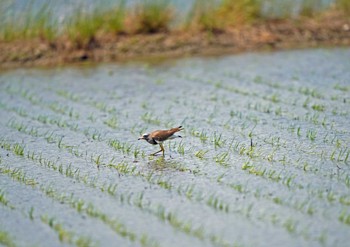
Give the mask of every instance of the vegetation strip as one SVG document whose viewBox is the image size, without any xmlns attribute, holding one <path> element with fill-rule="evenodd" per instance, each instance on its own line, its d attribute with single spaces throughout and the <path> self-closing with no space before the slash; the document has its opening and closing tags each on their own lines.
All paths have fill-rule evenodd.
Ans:
<svg viewBox="0 0 350 247">
<path fill-rule="evenodd" d="M 0 36 L 0 60 L 2 68 L 29 65 L 55 65 L 69 62 L 94 61 L 108 61 L 133 57 L 148 56 L 176 56 L 191 53 L 223 53 L 246 50 L 268 48 L 278 48 L 300 46 L 312 46 L 322 44 L 350 44 L 349 25 L 348 15 L 350 11 L 349 2 L 345 0 L 335 0 L 334 5 L 320 11 L 321 0 L 312 1 L 303 0 L 297 18 L 291 13 L 292 6 L 287 7 L 278 2 L 280 8 L 290 10 L 279 15 L 275 15 L 272 9 L 265 8 L 264 1 L 256 0 L 226 0 L 218 2 L 213 0 L 208 1 L 196 0 L 186 18 L 181 17 L 168 0 L 149 0 L 138 3 L 132 7 L 126 7 L 125 1 L 121 1 L 115 6 L 110 7 L 96 6 L 92 11 L 88 11 L 81 7 L 75 9 L 70 17 L 66 17 L 63 22 L 54 18 L 53 9 L 49 4 L 44 4 L 40 10 L 33 10 L 30 2 L 23 11 L 13 10 L 3 2 L 0 6 L 1 21 Z M 263 14 L 263 9 L 267 9 L 268 13 Z"/>
</svg>

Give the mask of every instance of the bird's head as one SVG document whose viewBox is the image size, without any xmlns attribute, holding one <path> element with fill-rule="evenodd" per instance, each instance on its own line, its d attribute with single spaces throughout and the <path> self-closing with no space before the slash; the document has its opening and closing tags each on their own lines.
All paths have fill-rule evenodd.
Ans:
<svg viewBox="0 0 350 247">
<path fill-rule="evenodd" d="M 146 133 L 144 134 L 137 139 L 139 140 L 147 140 L 149 135 L 150 134 Z"/>
</svg>

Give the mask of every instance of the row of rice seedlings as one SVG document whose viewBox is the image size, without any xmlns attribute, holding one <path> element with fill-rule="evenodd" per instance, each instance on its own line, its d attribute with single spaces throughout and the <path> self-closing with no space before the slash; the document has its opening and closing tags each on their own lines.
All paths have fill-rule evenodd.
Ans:
<svg viewBox="0 0 350 247">
<path fill-rule="evenodd" d="M 97 109 L 102 112 L 106 113 L 113 114 L 113 115 L 104 120 L 103 123 L 107 126 L 113 129 L 117 129 L 118 127 L 118 119 L 116 115 L 114 114 L 118 114 L 117 109 L 113 106 L 109 106 L 105 103 L 103 102 L 90 100 L 86 100 L 81 96 L 67 91 L 62 90 L 58 91 L 55 92 L 59 92 L 58 95 L 75 102 L 87 104 Z M 91 122 L 96 122 L 97 118 L 91 113 L 88 118 Z"/>
<path fill-rule="evenodd" d="M 325 159 L 332 161 L 342 162 L 347 163 L 350 155 L 349 148 L 345 146 L 342 143 L 337 137 L 337 135 L 334 135 L 332 139 L 331 137 L 328 132 L 327 132 L 323 138 L 323 143 L 334 143 L 335 145 L 334 149 L 329 153 L 327 151 L 321 150 L 321 152 L 314 153 L 310 153 L 314 155 L 320 156 L 320 158 Z M 317 130 L 312 129 L 308 129 L 306 132 L 306 137 L 312 142 L 316 141 L 317 134 Z M 296 133 L 298 137 L 301 137 L 302 135 L 301 127 L 295 128 L 296 127 L 293 125 L 287 129 L 292 132 L 296 129 Z M 322 137 L 318 138 L 319 139 Z"/>
<path fill-rule="evenodd" d="M 96 179 L 91 179 L 89 175 L 82 175 L 79 168 L 74 168 L 71 164 L 65 165 L 56 161 L 43 157 L 41 153 L 37 154 L 33 151 L 28 150 L 25 157 L 30 160 L 37 162 L 42 166 L 58 172 L 66 177 L 72 178 L 79 182 L 81 182 L 93 188 L 97 188 L 101 191 L 112 195 L 116 194 L 117 184 L 111 183 L 105 183 L 101 185 L 97 183 Z M 11 152 L 11 147 L 6 144 L 6 149 Z M 125 168 L 122 174 L 126 174 Z M 117 172 L 121 172 L 120 168 Z M 18 146 L 15 143 L 14 147 Z M 132 173 L 132 170 L 127 173 Z M 136 166 L 132 169 L 135 170 Z"/>
<path fill-rule="evenodd" d="M 0 244 L 5 246 L 8 247 L 16 247 L 17 245 L 15 244 L 13 236 L 11 236 L 8 232 L 1 230 L 0 231 Z"/>
<path fill-rule="evenodd" d="M 43 101 L 41 97 L 39 97 L 32 92 L 28 89 L 22 88 L 16 88 L 11 86 L 7 86 L 5 89 L 5 91 L 11 95 L 15 96 L 19 96 L 27 100 L 33 104 L 34 105 L 41 105 L 41 104 Z"/>
<path fill-rule="evenodd" d="M 144 158 L 146 156 L 143 150 L 142 152 L 138 147 L 134 147 L 134 145 L 126 142 L 122 142 L 118 140 L 114 139 L 110 139 L 108 142 L 108 145 L 118 151 L 123 153 L 124 154 L 133 154 L 134 158 L 137 159 L 139 155 L 140 156 Z"/>
<path fill-rule="evenodd" d="M 266 100 L 270 100 L 276 103 L 281 101 L 277 99 L 276 93 L 272 95 L 271 98 L 264 96 L 260 96 L 260 94 L 253 93 L 249 92 L 245 92 L 243 93 L 239 90 L 232 90 L 231 86 L 227 85 L 223 85 L 221 81 L 219 89 L 220 88 L 236 93 L 240 94 L 244 96 L 250 96 L 259 97 L 262 99 Z M 269 108 L 273 107 L 271 106 L 268 108 L 260 111 L 267 113 L 275 112 L 274 113 L 279 116 L 283 113 L 287 113 L 287 111 L 282 111 L 282 107 L 279 107 L 274 110 L 269 109 Z M 193 81 L 198 81 L 211 84 L 216 86 L 219 84 L 207 79 L 197 78 Z M 314 104 L 312 109 L 316 111 L 324 111 L 325 109 L 324 105 Z M 290 101 L 287 101 L 283 103 L 290 106 Z M 316 92 L 311 95 L 316 96 Z M 189 77 L 190 80 L 193 80 L 193 78 Z M 322 98 L 324 97 L 320 97 L 318 98 Z M 256 109 L 257 105 L 255 105 Z M 304 105 L 305 107 L 305 102 Z M 249 106 L 248 109 L 250 108 Z"/>
<path fill-rule="evenodd" d="M 67 122 L 64 119 L 63 123 L 61 120 L 52 119 L 47 116 L 39 115 L 39 118 L 31 117 L 32 120 L 35 120 L 45 124 L 49 123 L 50 124 L 56 125 L 61 128 L 68 128 L 73 131 L 77 132 L 78 130 L 78 124 L 71 124 Z M 81 153 L 77 152 L 78 150 L 72 146 L 62 144 L 62 137 L 59 137 L 53 138 L 53 133 L 52 131 L 51 135 L 46 135 L 49 133 L 47 132 L 43 135 L 49 143 L 58 143 L 58 147 L 60 148 L 64 148 L 68 149 L 71 153 L 78 157 L 81 157 L 82 155 Z M 11 119 L 8 125 L 11 127 L 16 129 L 21 132 L 28 134 L 39 136 L 32 127 L 28 133 L 28 129 L 22 124 L 20 124 Z M 83 130 L 84 134 L 86 135 L 86 130 Z"/>
<path fill-rule="evenodd" d="M 38 137 L 40 136 L 38 128 L 34 127 L 31 127 L 27 124 L 22 123 L 24 122 L 18 122 L 13 118 L 12 118 L 8 121 L 7 126 L 13 129 L 26 134 L 34 137 Z"/>
<path fill-rule="evenodd" d="M 55 112 L 60 114 L 68 116 L 72 119 L 74 119 L 78 120 L 80 118 L 80 114 L 76 110 L 71 107 L 66 106 L 62 106 L 61 104 L 57 102 L 52 102 L 54 103 L 49 104 L 49 108 Z"/>
<path fill-rule="evenodd" d="M 28 185 L 34 187 L 38 184 L 36 180 L 31 178 L 29 178 L 27 177 L 25 172 L 23 172 L 23 170 L 16 168 L 11 168 L 10 166 L 1 164 L 0 169 L 0 173 L 7 175 L 12 178 L 12 179 L 20 182 L 26 185 Z"/>
<path fill-rule="evenodd" d="M 335 95 L 332 95 L 330 98 L 323 94 L 323 93 L 319 92 L 317 88 L 314 88 L 302 86 L 297 86 L 299 87 L 288 85 L 290 84 L 284 85 L 280 83 L 274 82 L 270 82 L 269 80 L 265 79 L 260 76 L 256 76 L 252 81 L 257 84 L 267 86 L 273 89 L 278 89 L 278 91 L 282 90 L 300 94 L 307 96 L 308 96 L 307 100 L 309 101 L 311 99 L 308 97 L 323 100 L 327 100 L 332 99 L 330 100 L 344 101 Z M 340 84 L 336 84 L 333 88 L 336 89 L 340 88 L 341 91 L 343 91 L 341 89 L 346 89 L 346 87 L 342 86 L 337 87 Z"/>
<path fill-rule="evenodd" d="M 77 131 L 78 127 L 78 124 L 73 124 L 66 121 L 66 120 L 59 117 L 52 117 L 54 116 L 40 114 L 36 117 L 32 117 L 31 119 L 39 122 L 46 125 L 48 124 L 50 125 L 54 125 L 60 128 L 68 128 L 72 130 L 73 131 Z"/>
<path fill-rule="evenodd" d="M 6 104 L 2 102 L 0 102 L 0 108 L 4 109 L 5 110 L 14 112 L 20 116 L 23 117 L 27 117 L 28 115 L 26 110 L 21 107 L 10 107 Z"/>
<path fill-rule="evenodd" d="M 61 243 L 65 243 L 74 245 L 80 247 L 86 247 L 95 246 L 98 244 L 94 242 L 93 242 L 90 237 L 84 236 L 78 236 L 75 232 L 67 230 L 60 222 L 59 224 L 56 218 L 50 217 L 46 215 L 41 215 L 40 219 L 42 220 L 40 221 L 46 224 L 57 233 L 59 239 Z"/>
<path fill-rule="evenodd" d="M 84 156 L 88 157 L 89 156 L 87 152 L 82 152 L 76 147 L 69 145 L 64 144 L 62 141 L 63 140 L 62 136 L 58 136 L 51 132 L 47 132 L 39 135 L 42 136 L 50 143 L 57 143 L 59 149 L 66 149 L 70 153 L 79 158 Z M 114 157 L 109 161 L 103 161 L 101 153 L 96 155 L 90 154 L 91 161 L 97 165 L 99 168 L 101 165 L 110 167 L 119 168 L 121 164 L 117 165 L 113 164 Z M 131 151 L 132 145 L 125 143 L 122 144 L 121 142 L 114 140 L 110 140 L 109 144 L 117 150 L 119 151 L 122 150 L 124 154 L 125 152 L 129 154 Z M 12 150 L 18 155 L 24 155 L 24 146 L 18 145 L 20 144 L 15 144 L 12 148 L 11 145 L 7 146 L 7 150 Z M 57 168 L 54 161 L 48 161 L 48 165 L 55 170 L 62 170 Z M 37 155 L 28 151 L 27 156 L 34 160 L 34 159 L 38 159 Z M 137 158 L 138 153 L 140 153 L 139 149 L 136 146 L 134 149 L 134 157 Z M 44 163 L 47 161 L 41 157 L 43 156 L 40 153 L 39 161 L 41 164 L 42 158 Z M 11 120 L 12 125 L 17 126 L 15 121 Z M 65 172 L 71 174 L 70 168 Z M 144 152 L 141 152 L 142 156 L 145 157 Z M 21 130 L 25 130 L 27 128 L 21 128 Z M 75 171 L 73 175 L 78 172 L 80 171 Z M 6 144 L 6 141 L 1 142 Z M 63 166 L 61 164 L 59 167 Z M 23 132 L 27 134 L 29 133 Z"/>
<path fill-rule="evenodd" d="M 216 246 L 236 246 L 236 244 L 231 244 L 223 239 L 219 236 L 205 231 L 205 228 L 201 226 L 196 226 L 189 220 L 183 220 L 174 212 L 167 210 L 162 204 L 153 205 L 149 202 L 142 202 L 143 198 L 144 197 L 140 196 L 135 204 L 140 206 L 144 210 L 153 215 L 157 216 L 161 221 L 169 223 L 173 228 L 179 231 L 196 238 L 202 241 L 208 240 Z"/>
<path fill-rule="evenodd" d="M 33 104 L 36 105 L 40 104 L 40 106 L 44 106 L 57 113 L 69 116 L 71 118 L 78 119 L 79 117 L 74 109 L 66 107 L 56 106 L 54 106 L 58 104 L 50 103 L 52 104 L 45 104 L 42 100 L 42 99 L 27 90 L 24 89 L 20 90 L 16 90 L 11 88 L 7 89 L 13 94 L 18 94 L 22 96 L 24 98 L 28 100 Z M 22 114 L 21 108 L 19 109 L 11 107 L 9 107 L 5 104 L 4 103 L 4 107 L 8 110 L 15 112 L 24 117 L 29 117 L 33 120 L 38 121 L 44 124 L 47 124 L 56 125 L 61 128 L 68 127 L 72 129 L 72 130 L 76 130 L 78 127 L 78 125 L 69 123 L 61 118 L 57 117 L 52 117 L 47 115 L 43 115 L 41 114 L 36 117 L 32 116 L 28 116 L 28 113 Z M 35 101 L 32 100 L 35 99 Z"/>
<path fill-rule="evenodd" d="M 68 195 L 63 193 L 64 194 L 59 194 L 55 189 L 51 188 L 47 188 L 41 187 L 41 190 L 46 193 L 46 195 L 53 199 L 57 201 L 68 205 L 74 209 L 80 214 L 84 213 L 91 217 L 99 220 L 108 226 L 116 233 L 122 237 L 136 243 L 142 244 L 142 246 L 158 246 L 159 244 L 154 240 L 149 237 L 144 233 L 140 236 L 139 236 L 117 218 L 112 218 L 103 212 L 99 210 L 91 203 L 85 202 L 83 199 L 75 197 L 73 194 Z"/>
<path fill-rule="evenodd" d="M 113 106 L 109 106 L 105 103 L 100 101 L 87 100 L 83 100 L 85 101 L 82 101 L 95 108 L 103 112 L 111 114 L 116 114 L 118 113 L 116 108 Z"/>
<path fill-rule="evenodd" d="M 33 136 L 34 137 L 41 137 L 47 141 L 47 143 L 52 144 L 56 143 L 58 148 L 61 149 L 65 149 L 70 153 L 77 157 L 83 157 L 84 153 L 80 151 L 77 147 L 69 145 L 66 145 L 63 141 L 63 136 L 55 134 L 54 131 L 48 131 L 41 133 L 40 133 L 38 128 L 33 127 L 29 127 L 29 125 L 25 125 L 22 123 L 17 122 L 13 119 L 10 119 L 10 120 L 7 125 L 12 128 L 22 133 Z"/>
<path fill-rule="evenodd" d="M 80 174 L 80 170 L 77 168 L 73 168 L 71 163 L 67 166 L 64 165 L 56 160 L 51 160 L 47 158 L 44 157 L 42 153 L 35 153 L 35 151 L 32 151 L 28 150 L 24 156 L 24 146 L 21 145 L 17 143 L 15 144 L 11 144 L 9 143 L 5 140 L 1 140 L 0 143 L 1 143 L 1 147 L 6 150 L 12 152 L 18 156 L 37 162 L 40 166 L 48 168 L 54 171 L 56 171 L 63 175 L 67 176 L 65 177 L 75 178 L 79 179 L 79 180 L 87 182 L 87 180 L 88 176 L 81 176 Z M 22 150 L 21 153 L 16 152 L 16 148 L 20 148 Z M 25 174 L 18 173 L 20 174 L 16 174 L 24 177 Z"/>
<path fill-rule="evenodd" d="M 75 102 L 79 102 L 90 105 L 99 110 L 102 112 L 113 114 L 117 114 L 117 109 L 113 106 L 111 107 L 104 103 L 105 102 L 87 100 L 83 100 L 83 98 L 78 95 L 74 94 L 74 96 L 70 95 L 73 94 L 66 91 L 62 91 L 64 92 L 63 96 L 68 97 L 67 99 L 69 99 Z M 154 117 L 151 113 L 146 112 L 145 114 L 140 117 L 145 121 L 145 122 L 157 125 L 160 125 L 160 121 L 159 119 Z M 104 124 L 113 129 L 116 129 L 118 126 L 118 120 L 116 116 L 112 116 L 103 121 Z M 88 119 L 92 122 L 96 122 L 96 118 L 94 117 L 92 112 Z M 134 153 L 137 155 L 138 153 L 139 152 Z M 61 94 L 63 93 L 60 90 Z"/>
<path fill-rule="evenodd" d="M 252 212 L 252 204 L 245 208 L 238 209 L 238 208 L 231 209 L 229 204 L 212 193 L 206 201 L 206 204 L 216 210 L 227 213 L 238 213 L 245 216 L 249 218 L 253 216 L 251 214 Z M 265 215 L 261 215 L 254 218 L 265 221 L 270 221 L 272 218 L 274 224 L 285 228 L 289 233 L 293 234 L 297 233 L 295 229 L 292 232 L 291 229 L 292 225 L 288 224 L 292 222 L 287 222 L 291 219 L 283 219 L 276 215 L 277 214 L 273 214 L 269 216 Z M 179 187 L 177 192 L 185 196 L 191 200 L 194 200 L 198 202 L 203 201 L 203 194 L 199 192 L 194 192 L 194 186 L 189 186 L 185 187 Z M 271 202 L 281 205 L 278 200 L 270 195 L 265 195 L 268 196 Z M 310 236 L 308 234 L 299 232 L 300 236 L 302 234 L 305 239 L 309 239 Z M 305 213 L 305 211 L 297 207 L 297 205 L 291 205 L 296 210 Z M 307 211 L 308 214 L 312 214 L 314 209 L 310 206 Z M 242 186 L 235 186 L 240 193 L 243 191 Z M 261 196 L 257 196 L 255 192 L 254 194 L 257 198 L 261 198 Z M 289 206 L 291 204 L 286 204 Z"/>
<path fill-rule="evenodd" d="M 66 99 L 66 100 L 70 100 L 74 102 L 78 102 L 81 101 L 82 97 L 82 96 L 79 95 L 66 90 L 60 89 L 55 91 L 57 95 L 58 95 Z"/>
</svg>

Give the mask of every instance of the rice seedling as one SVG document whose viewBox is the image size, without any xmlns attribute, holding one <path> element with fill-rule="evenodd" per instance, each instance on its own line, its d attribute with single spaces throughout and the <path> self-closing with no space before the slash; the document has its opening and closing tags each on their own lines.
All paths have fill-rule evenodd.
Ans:
<svg viewBox="0 0 350 247">
<path fill-rule="evenodd" d="M 217 132 L 214 132 L 214 134 L 212 138 L 212 142 L 214 145 L 215 149 L 219 147 L 222 147 L 226 142 L 224 139 L 223 141 L 222 134 L 217 134 Z"/>
<path fill-rule="evenodd" d="M 190 135 L 197 137 L 204 143 L 207 141 L 208 137 L 207 133 L 203 130 L 200 132 L 194 129 L 192 129 L 190 133 L 192 134 Z"/>
<path fill-rule="evenodd" d="M 185 153 L 184 143 L 183 145 L 182 140 L 178 145 L 177 152 L 178 150 L 178 154 L 179 153 L 182 155 L 186 154 Z"/>
<path fill-rule="evenodd" d="M 56 200 L 69 205 L 80 213 L 85 213 L 89 216 L 97 219 L 101 221 L 107 225 L 115 232 L 122 237 L 127 239 L 133 242 L 139 242 L 141 241 L 139 236 L 123 223 L 117 219 L 108 217 L 109 216 L 96 208 L 92 203 L 88 203 L 80 198 L 76 198 L 73 194 L 69 195 L 63 194 L 58 194 L 54 189 L 50 188 L 40 188 L 45 191 L 47 195 Z M 143 236 L 146 234 L 144 233 L 141 235 Z"/>
<path fill-rule="evenodd" d="M 350 197 L 348 196 L 343 195 L 345 196 L 340 196 L 339 199 L 339 203 L 346 206 L 350 206 Z"/>
<path fill-rule="evenodd" d="M 221 165 L 226 166 L 228 165 L 227 162 L 229 159 L 229 153 L 227 152 L 222 152 L 224 153 L 217 154 L 214 158 L 215 162 Z"/>
<path fill-rule="evenodd" d="M 116 129 L 118 126 L 118 122 L 116 117 L 114 116 L 112 117 L 111 117 L 104 121 L 104 125 L 105 124 L 111 128 Z"/>
<path fill-rule="evenodd" d="M 200 159 L 203 159 L 205 155 L 205 154 L 209 152 L 209 150 L 200 150 L 196 152 L 195 155 L 197 157 Z"/>
<path fill-rule="evenodd" d="M 171 190 L 172 186 L 173 187 L 171 183 L 161 178 L 158 178 L 156 183 L 161 187 L 167 190 Z"/>
<path fill-rule="evenodd" d="M 3 191 L 0 187 L 0 203 L 5 206 L 10 207 L 8 208 L 14 209 L 14 206 L 10 204 L 8 200 L 5 195 L 5 191 Z"/>
<path fill-rule="evenodd" d="M 12 168 L 8 166 L 1 166 L 0 169 L 0 173 L 7 175 L 13 179 L 27 185 L 34 187 L 38 184 L 36 180 L 31 178 L 28 178 L 23 170 L 18 168 Z"/>
<path fill-rule="evenodd" d="M 349 86 L 341 85 L 337 83 L 338 84 L 336 84 L 332 87 L 337 90 L 345 92 L 350 91 L 350 87 Z M 346 1 L 338 0 L 338 2 L 345 2 L 342 4 L 346 4 L 344 3 L 348 1 Z M 349 6 L 350 8 L 350 5 Z"/>
<path fill-rule="evenodd" d="M 339 219 L 339 221 L 347 225 L 350 225 L 350 214 L 348 213 L 346 212 L 348 211 L 343 210 L 340 215 L 338 219 Z"/>
<path fill-rule="evenodd" d="M 126 175 L 133 174 L 135 172 L 136 168 L 136 166 L 131 166 L 124 162 L 121 162 L 117 164 L 111 164 L 113 163 L 107 164 L 107 167 L 112 168 L 116 170 L 121 174 Z"/>
<path fill-rule="evenodd" d="M 306 137 L 310 139 L 311 141 L 315 141 L 317 135 L 317 131 L 315 130 L 307 130 Z"/>
<path fill-rule="evenodd" d="M 210 195 L 207 201 L 206 202 L 207 205 L 215 209 L 216 210 L 221 211 L 227 213 L 229 212 L 229 204 L 228 204 L 222 200 L 218 197 L 214 195 Z"/>
<path fill-rule="evenodd" d="M 29 218 L 32 222 L 34 219 L 34 207 L 31 207 L 28 213 Z"/>
<path fill-rule="evenodd" d="M 21 145 L 17 143 L 13 146 L 13 150 L 14 154 L 18 155 L 19 156 L 24 156 L 24 146 Z"/>
<path fill-rule="evenodd" d="M 312 97 L 312 98 L 323 99 L 324 97 L 321 93 L 316 90 L 318 89 L 306 87 L 300 87 L 298 90 L 298 92 L 304 95 Z"/>
<path fill-rule="evenodd" d="M 17 246 L 14 241 L 14 240 L 11 235 L 7 232 L 0 230 L 0 244 L 1 244 L 8 247 L 15 247 Z"/>
<path fill-rule="evenodd" d="M 147 123 L 155 125 L 160 125 L 161 123 L 161 122 L 158 117 L 154 117 L 152 113 L 147 112 L 145 113 L 141 116 L 141 119 L 146 123 Z"/>
<path fill-rule="evenodd" d="M 236 191 L 240 193 L 246 193 L 247 191 L 247 189 L 241 184 L 229 184 L 228 186 Z"/>
<path fill-rule="evenodd" d="M 297 225 L 296 221 L 293 220 L 293 219 L 289 219 L 287 220 L 283 223 L 283 227 L 290 233 L 292 234 L 296 232 L 296 223 Z"/>
<path fill-rule="evenodd" d="M 101 164 L 102 160 L 101 161 L 102 154 L 100 154 L 94 157 L 95 156 L 91 155 L 91 161 L 95 163 L 97 166 L 98 168 L 102 163 Z"/>
<path fill-rule="evenodd" d="M 321 112 L 325 111 L 325 106 L 320 104 L 313 104 L 311 107 L 313 110 Z"/>
</svg>

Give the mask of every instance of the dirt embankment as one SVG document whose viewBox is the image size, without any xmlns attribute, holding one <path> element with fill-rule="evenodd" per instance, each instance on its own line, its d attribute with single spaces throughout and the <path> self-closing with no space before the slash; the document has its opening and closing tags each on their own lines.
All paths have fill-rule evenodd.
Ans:
<svg viewBox="0 0 350 247">
<path fill-rule="evenodd" d="M 164 33 L 132 35 L 108 35 L 97 37 L 82 48 L 75 47 L 63 39 L 55 41 L 50 43 L 39 39 L 35 40 L 18 41 L 9 43 L 0 43 L 0 69 L 9 68 L 35 66 L 51 66 L 88 61 L 95 62 L 106 61 L 113 61 L 149 57 L 171 57 L 198 54 L 224 54 L 255 50 L 278 49 L 325 46 L 350 46 L 350 18 L 333 13 L 318 18 L 293 20 L 266 21 L 257 24 L 226 30 L 198 31 L 175 31 Z"/>
</svg>

